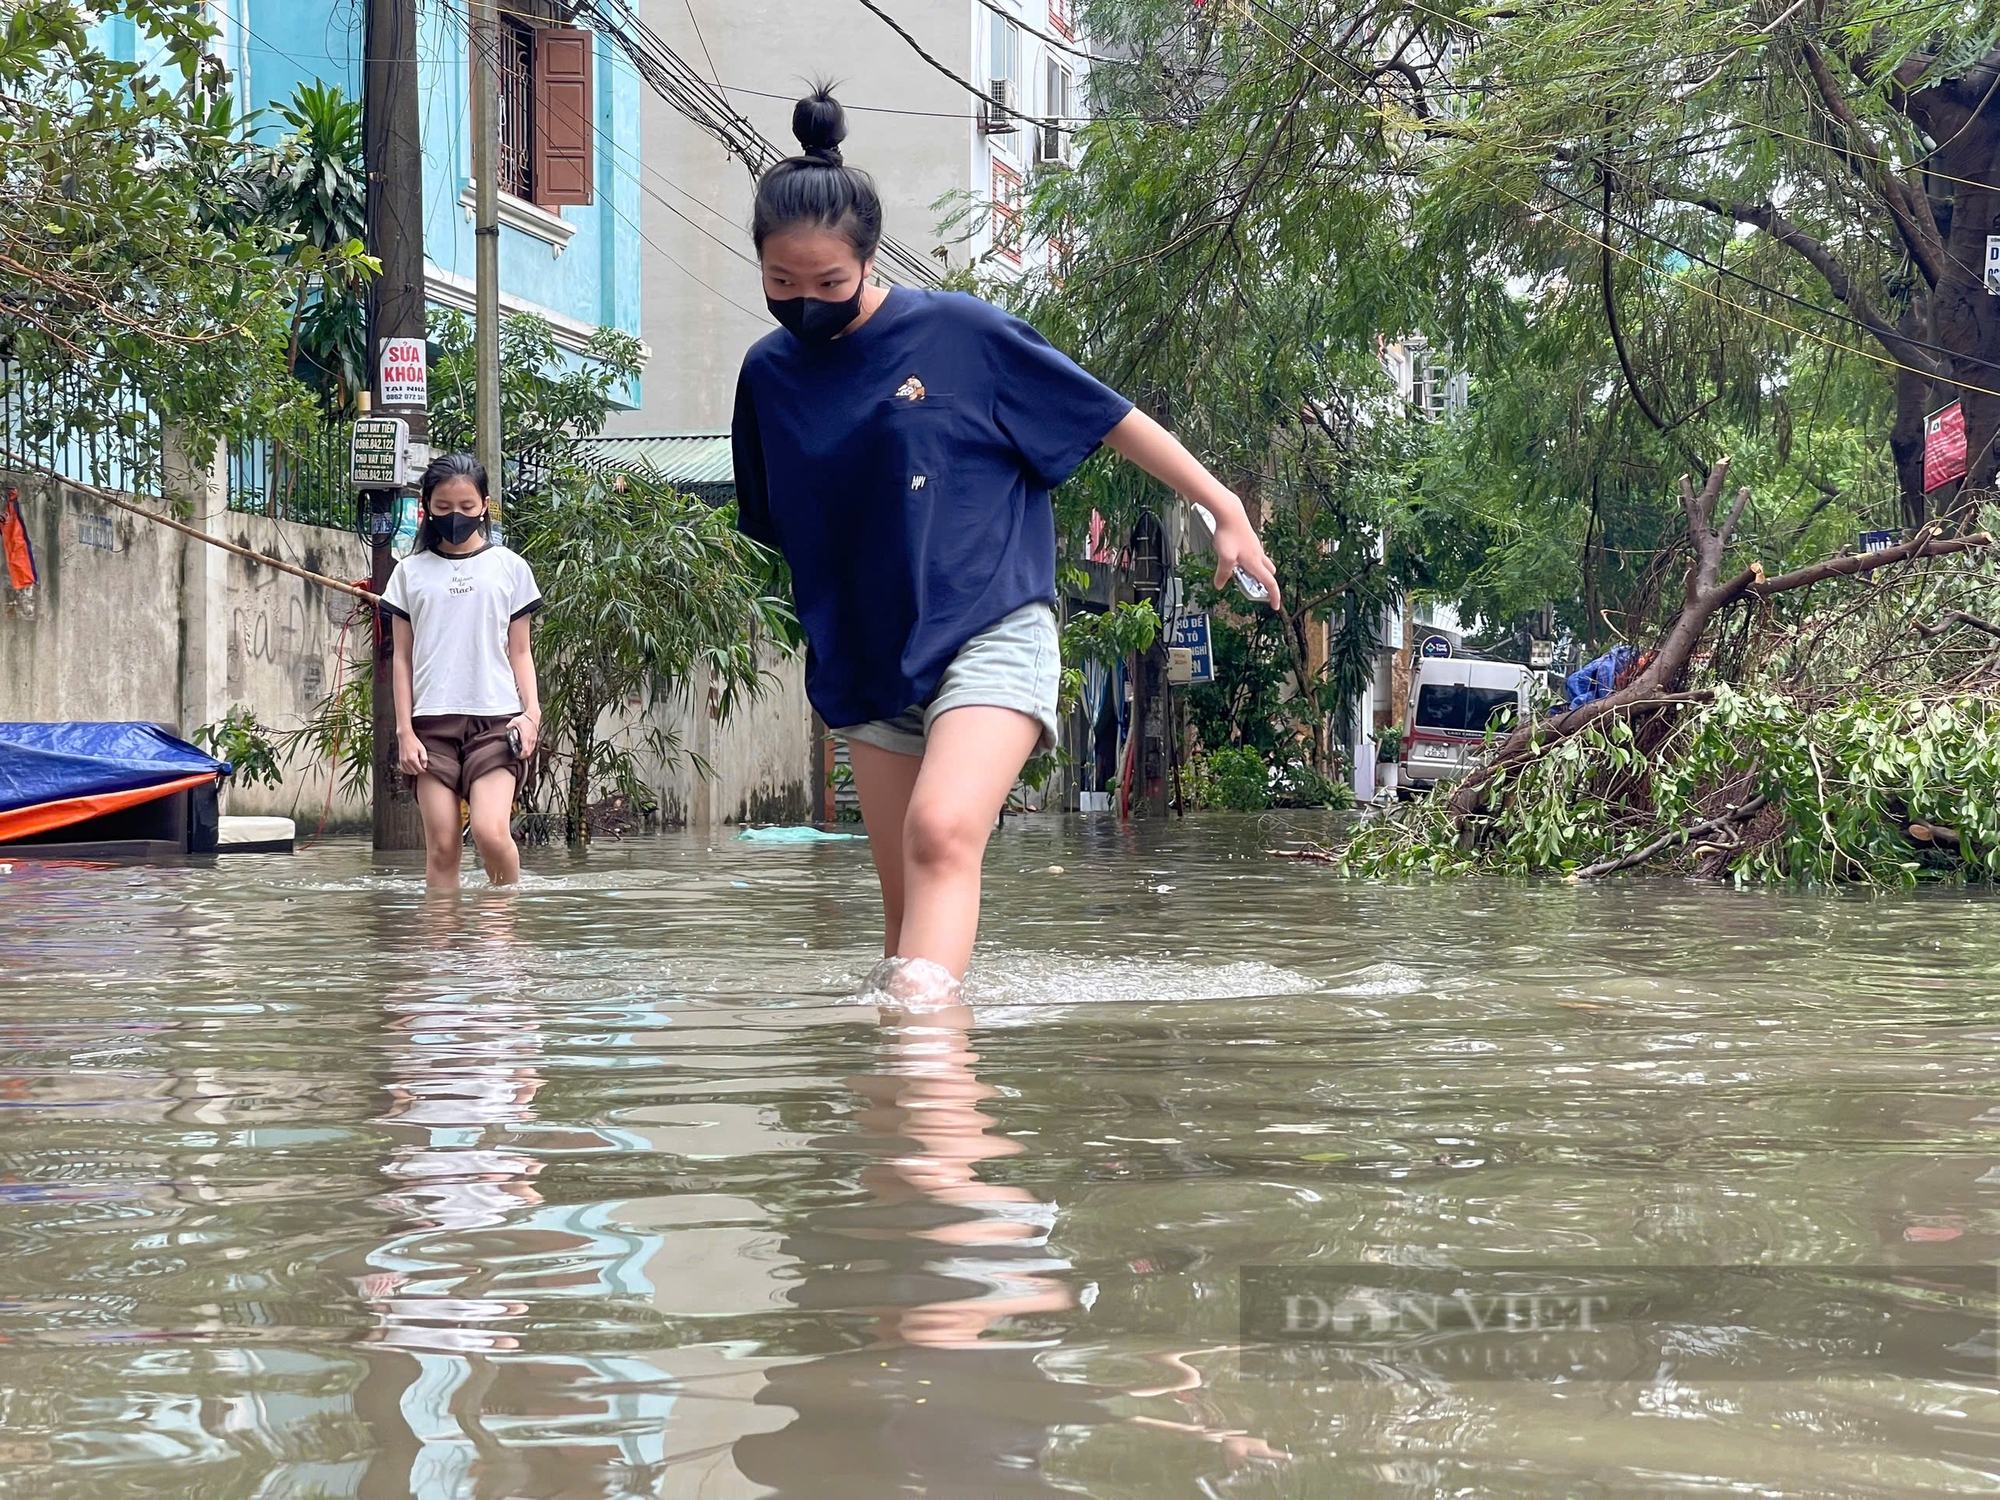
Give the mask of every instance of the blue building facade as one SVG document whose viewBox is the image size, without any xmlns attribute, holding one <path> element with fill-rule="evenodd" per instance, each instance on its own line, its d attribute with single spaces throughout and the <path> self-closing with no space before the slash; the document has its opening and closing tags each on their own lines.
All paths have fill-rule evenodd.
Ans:
<svg viewBox="0 0 2000 1500">
<path fill-rule="evenodd" d="M 627 60 L 603 36 L 591 37 L 591 202 L 544 209 L 503 189 L 500 258 L 503 310 L 540 315 L 554 328 L 558 345 L 576 355 L 599 326 L 641 337 L 640 81 Z M 472 310 L 475 267 L 468 43 L 464 9 L 457 5 L 425 4 L 419 8 L 419 64 L 427 289 L 432 306 Z M 354 0 L 216 0 L 212 11 L 223 32 L 217 49 L 231 74 L 239 109 L 265 130 L 277 128 L 269 111 L 309 81 L 336 85 L 351 99 L 362 98 L 364 6 Z M 128 21 L 113 19 L 99 36 L 112 55 L 133 60 L 132 48 L 143 44 Z M 636 381 L 623 394 L 623 404 L 639 404 Z"/>
</svg>

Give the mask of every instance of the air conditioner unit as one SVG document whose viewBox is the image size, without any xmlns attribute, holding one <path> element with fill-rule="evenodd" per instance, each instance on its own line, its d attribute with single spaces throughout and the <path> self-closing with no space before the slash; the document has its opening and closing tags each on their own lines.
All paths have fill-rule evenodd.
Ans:
<svg viewBox="0 0 2000 1500">
<path fill-rule="evenodd" d="M 1042 125 L 1036 129 L 1036 163 L 1042 165 L 1058 165 L 1068 163 L 1068 136 L 1064 131 L 1052 125 Z"/>
<path fill-rule="evenodd" d="M 1012 78 L 991 79 L 987 91 L 991 99 L 983 104 L 980 123 L 982 131 L 989 134 L 1011 133 L 1016 129 L 1015 98 L 1015 86 Z"/>
</svg>

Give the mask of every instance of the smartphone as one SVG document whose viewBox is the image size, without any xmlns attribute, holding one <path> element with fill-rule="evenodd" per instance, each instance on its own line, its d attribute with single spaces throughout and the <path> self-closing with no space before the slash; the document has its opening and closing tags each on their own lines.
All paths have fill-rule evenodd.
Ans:
<svg viewBox="0 0 2000 1500">
<path fill-rule="evenodd" d="M 1269 590 L 1258 580 L 1241 567 L 1237 567 L 1234 572 L 1234 580 L 1241 592 L 1254 602 L 1269 603 Z M 1189 502 L 1196 515 L 1202 520 L 1212 540 L 1216 536 L 1217 528 L 1213 515 L 1204 507 L 1193 502 Z"/>
<path fill-rule="evenodd" d="M 510 725 L 508 733 L 508 742 L 513 759 L 520 760 L 523 756 L 523 743 L 519 727 Z"/>
</svg>

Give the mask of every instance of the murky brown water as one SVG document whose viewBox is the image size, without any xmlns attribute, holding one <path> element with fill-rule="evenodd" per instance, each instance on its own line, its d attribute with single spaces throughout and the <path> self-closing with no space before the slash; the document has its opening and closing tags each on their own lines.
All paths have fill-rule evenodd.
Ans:
<svg viewBox="0 0 2000 1500">
<path fill-rule="evenodd" d="M 1260 856 L 1271 829 L 1227 819 L 1137 831 L 1029 820 L 996 841 L 973 1030 L 896 1025 L 836 1000 L 873 957 L 873 889 L 862 845 L 774 848 L 671 838 L 531 861 L 529 887 L 426 905 L 413 873 L 352 844 L 177 870 L 14 868 L 0 878 L 0 1486 L 10 1496 L 785 1496 L 1906 1495 L 2000 1490 L 2000 1401 L 1990 1380 L 1870 1373 L 1851 1341 L 1820 1344 L 1788 1379 L 1695 1378 L 1664 1364 L 1611 1380 L 1456 1380 L 1384 1363 L 1364 1379 L 1279 1378 L 1239 1348 L 1242 1266 L 1990 1262 L 2000 1257 L 2000 906 L 1978 894 L 1838 898 L 1646 885 L 1372 887 Z"/>
</svg>

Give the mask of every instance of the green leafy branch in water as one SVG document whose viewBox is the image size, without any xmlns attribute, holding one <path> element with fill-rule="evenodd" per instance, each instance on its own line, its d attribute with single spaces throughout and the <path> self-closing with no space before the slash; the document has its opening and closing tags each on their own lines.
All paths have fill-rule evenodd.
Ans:
<svg viewBox="0 0 2000 1500">
<path fill-rule="evenodd" d="M 2000 706 L 1989 693 L 1864 691 L 1823 703 L 1769 686 L 1741 689 L 1718 683 L 1711 701 L 1689 707 L 1667 735 L 1646 751 L 1629 719 L 1613 718 L 1502 774 L 1505 784 L 1476 823 L 1453 816 L 1442 794 L 1362 828 L 1337 861 L 1348 873 L 1378 876 L 1559 873 L 1590 878 L 1644 865 L 1735 881 L 1906 886 L 1925 880 L 1991 879 L 2000 874 Z"/>
<path fill-rule="evenodd" d="M 223 719 L 200 727 L 194 733 L 194 742 L 215 757 L 232 763 L 234 780 L 245 787 L 276 786 L 282 782 L 284 773 L 279 746 L 251 709 L 240 705 L 229 710 Z"/>
</svg>

